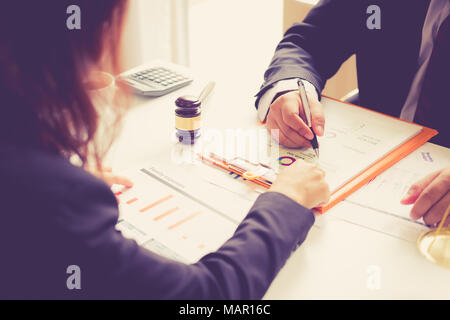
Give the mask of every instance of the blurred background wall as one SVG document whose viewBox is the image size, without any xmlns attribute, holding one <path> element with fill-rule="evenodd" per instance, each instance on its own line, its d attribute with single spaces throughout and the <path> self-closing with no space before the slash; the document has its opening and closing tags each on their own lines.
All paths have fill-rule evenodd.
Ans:
<svg viewBox="0 0 450 320">
<path fill-rule="evenodd" d="M 234 73 L 236 81 L 254 81 L 256 91 L 263 80 L 263 74 L 270 61 L 276 46 L 285 30 L 295 22 L 301 21 L 319 0 L 131 0 L 130 14 L 125 32 L 123 45 L 127 47 L 126 69 L 154 59 L 161 59 L 189 66 L 198 72 L 217 78 L 224 74 Z M 355 60 L 354 56 L 348 60 L 334 77 L 328 81 L 323 94 L 340 98 L 357 87 Z"/>
</svg>

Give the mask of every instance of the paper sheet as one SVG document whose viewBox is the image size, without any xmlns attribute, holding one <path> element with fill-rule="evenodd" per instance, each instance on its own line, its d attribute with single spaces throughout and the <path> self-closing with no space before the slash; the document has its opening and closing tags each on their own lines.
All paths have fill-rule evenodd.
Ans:
<svg viewBox="0 0 450 320">
<path fill-rule="evenodd" d="M 411 229 L 410 235 L 417 238 L 418 234 L 414 230 L 421 232 L 425 230 L 425 226 L 422 220 L 416 221 L 412 220 L 409 215 L 412 205 L 402 205 L 400 201 L 409 189 L 411 185 L 431 173 L 446 167 L 450 166 L 450 149 L 427 143 L 378 176 L 369 183 L 348 197 L 345 201 L 357 204 L 362 207 L 375 210 L 377 214 L 384 215 L 384 219 L 389 219 L 386 217 L 392 217 L 390 225 L 383 225 L 383 230 L 392 229 L 391 233 L 403 238 L 408 235 L 404 232 L 400 233 L 396 232 L 392 225 L 401 223 Z"/>
<path fill-rule="evenodd" d="M 134 182 L 134 187 L 130 189 L 122 189 L 116 192 L 119 203 L 120 217 L 117 227 L 125 236 L 134 239 L 141 245 L 161 255 L 186 263 L 193 263 L 208 253 L 217 250 L 225 241 L 231 237 L 237 227 L 238 223 L 207 203 L 196 197 L 184 183 L 166 175 L 162 172 L 154 168 L 141 170 L 131 177 Z"/>
<path fill-rule="evenodd" d="M 326 171 L 326 178 L 332 192 L 362 172 L 374 163 L 416 135 L 422 130 L 421 126 L 405 122 L 329 99 L 323 98 L 323 104 L 326 118 L 325 133 L 323 137 L 319 137 L 320 149 L 320 158 L 318 162 L 312 149 L 288 149 L 277 145 L 267 136 L 263 146 L 268 150 L 267 159 L 259 160 L 274 167 L 278 171 L 288 166 L 297 159 L 302 159 L 309 162 L 316 162 Z M 410 207 L 401 205 L 399 201 L 410 185 L 430 172 L 449 165 L 449 154 L 447 149 L 430 144 L 427 144 L 408 157 L 399 164 L 378 177 L 360 191 L 346 200 L 349 204 L 353 203 L 362 209 L 358 212 L 347 210 L 345 205 L 338 206 L 329 213 L 353 223 L 397 237 L 411 241 L 415 241 L 418 235 L 428 228 L 422 224 L 409 219 L 409 213 Z M 241 193 L 243 182 L 231 174 L 218 174 L 212 180 L 218 185 L 231 192 Z M 279 153 L 273 151 L 274 146 Z M 254 185 L 255 190 L 260 188 Z M 250 189 L 247 182 L 246 188 Z"/>
<path fill-rule="evenodd" d="M 320 151 L 320 157 L 317 162 L 320 167 L 326 171 L 326 179 L 330 186 L 330 191 L 333 192 L 350 180 L 361 173 L 377 161 L 419 133 L 423 127 L 408 123 L 357 107 L 349 105 L 329 99 L 323 98 L 322 102 L 324 109 L 326 121 L 324 137 L 319 137 Z M 300 158 L 306 161 L 316 161 L 313 149 L 296 150 L 280 147 L 281 167 L 283 163 L 290 164 L 289 157 L 296 159 Z"/>
<path fill-rule="evenodd" d="M 238 158 L 246 159 L 254 163 L 260 163 L 268 165 L 278 172 L 289 166 L 298 159 L 317 163 L 326 173 L 326 179 L 332 193 L 367 169 L 372 165 L 421 132 L 423 128 L 419 125 L 406 122 L 362 108 L 323 97 L 322 102 L 326 120 L 324 137 L 319 137 L 320 155 L 318 160 L 312 149 L 290 149 L 282 147 L 272 139 L 265 128 L 261 127 L 252 134 L 245 131 L 235 135 L 235 141 L 228 140 L 222 143 L 213 139 L 209 140 L 209 145 L 203 147 L 203 154 L 207 155 L 212 153 L 217 154 L 229 163 Z M 237 185 L 232 186 L 221 177 L 213 180 L 216 184 L 237 191 Z M 220 146 L 235 145 L 235 150 L 231 149 L 221 150 Z M 267 174 L 264 178 L 275 175 Z M 272 181 L 275 179 L 266 179 Z"/>
<path fill-rule="evenodd" d="M 230 143 L 229 139 L 225 142 L 210 140 L 209 145 L 205 146 L 203 154 L 214 153 L 227 160 L 232 161 L 238 157 L 257 163 L 267 164 L 277 172 L 290 165 L 298 159 L 302 159 L 309 162 L 316 162 L 326 173 L 326 179 L 329 184 L 332 193 L 367 169 L 376 162 L 421 132 L 422 127 L 415 124 L 409 123 L 358 107 L 350 105 L 327 98 L 323 98 L 322 102 L 326 120 L 324 137 L 318 137 L 320 148 L 320 156 L 318 160 L 312 149 L 287 149 L 275 142 L 264 127 L 252 135 L 244 131 L 239 134 L 235 134 L 235 140 Z M 231 145 L 236 146 L 234 151 L 229 148 L 224 150 L 223 146 Z"/>
<path fill-rule="evenodd" d="M 422 220 L 414 221 L 409 216 L 412 205 L 406 206 L 399 203 L 412 184 L 430 173 L 441 169 L 450 166 L 450 149 L 427 143 L 393 166 L 378 176 L 335 207 L 329 213 L 336 217 L 351 223 L 407 241 L 416 242 L 420 234 L 428 230 Z"/>
</svg>

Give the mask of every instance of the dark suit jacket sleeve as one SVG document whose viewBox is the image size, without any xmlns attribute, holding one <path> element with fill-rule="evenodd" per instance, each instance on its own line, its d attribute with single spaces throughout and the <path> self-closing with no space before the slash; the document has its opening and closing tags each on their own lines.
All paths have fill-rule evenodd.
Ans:
<svg viewBox="0 0 450 320">
<path fill-rule="evenodd" d="M 324 87 L 326 81 L 336 73 L 342 63 L 350 57 L 355 51 L 354 47 L 362 19 L 366 19 L 366 12 L 361 0 L 322 0 L 312 9 L 303 22 L 295 24 L 287 30 L 282 40 L 279 44 L 269 67 L 265 73 L 263 86 L 257 95 L 256 107 L 260 98 L 276 81 L 293 78 L 302 78 L 312 83 L 320 94 Z"/>
<path fill-rule="evenodd" d="M 283 195 L 278 193 L 266 193 L 260 196 L 247 216 L 237 229 L 233 237 L 218 250 L 202 258 L 198 263 L 187 265 L 163 258 L 137 245 L 136 241 L 125 239 L 115 228 L 118 216 L 116 201 L 110 190 L 105 186 L 86 185 L 72 189 L 64 207 L 56 222 L 69 239 L 69 246 L 74 252 L 73 264 L 80 265 L 82 272 L 82 298 L 127 298 L 150 299 L 254 299 L 261 298 L 278 272 L 297 245 L 303 241 L 314 222 L 314 214 Z"/>
</svg>

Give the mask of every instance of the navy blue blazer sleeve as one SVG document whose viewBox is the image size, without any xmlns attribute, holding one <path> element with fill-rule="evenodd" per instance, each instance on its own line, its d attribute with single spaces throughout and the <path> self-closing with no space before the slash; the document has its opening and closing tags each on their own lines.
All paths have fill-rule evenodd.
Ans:
<svg viewBox="0 0 450 320">
<path fill-rule="evenodd" d="M 297 245 L 303 241 L 314 222 L 313 213 L 282 194 L 269 192 L 260 196 L 247 216 L 238 227 L 233 237 L 229 240 L 217 251 L 209 254 L 193 265 L 182 264 L 157 255 L 137 245 L 135 241 L 126 239 L 115 228 L 119 216 L 115 198 L 108 187 L 91 182 L 72 189 L 66 199 L 63 209 L 57 217 L 56 225 L 69 239 L 69 246 L 74 253 L 72 262 L 82 267 L 83 287 L 79 294 L 85 294 L 90 298 L 181 299 L 258 299 L 262 297 L 278 272 Z"/>
<path fill-rule="evenodd" d="M 256 107 L 260 98 L 276 81 L 293 78 L 302 78 L 312 83 L 320 94 L 324 87 L 327 80 L 335 74 L 343 62 L 349 58 L 355 51 L 355 45 L 362 20 L 366 18 L 365 9 L 361 0 L 322 0 L 311 10 L 303 22 L 295 24 L 287 30 L 282 40 L 278 45 L 273 58 L 264 75 L 264 82 L 257 96 Z"/>
</svg>

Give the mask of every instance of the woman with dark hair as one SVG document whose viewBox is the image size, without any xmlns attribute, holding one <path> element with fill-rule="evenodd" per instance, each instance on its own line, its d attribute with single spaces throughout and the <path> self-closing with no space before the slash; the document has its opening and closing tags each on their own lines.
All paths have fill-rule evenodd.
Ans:
<svg viewBox="0 0 450 320">
<path fill-rule="evenodd" d="M 248 299 L 261 298 L 275 276 L 291 253 L 305 238 L 314 221 L 314 216 L 310 209 L 326 201 L 329 195 L 323 171 L 312 165 L 302 164 L 294 165 L 280 175 L 270 191 L 260 196 L 231 239 L 215 252 L 209 254 L 195 264 L 187 265 L 166 259 L 138 246 L 135 241 L 125 239 L 115 228 L 118 217 L 117 202 L 108 185 L 83 169 L 90 165 L 100 165 L 103 152 L 96 148 L 95 137 L 98 130 L 100 110 L 94 107 L 85 76 L 101 70 L 117 75 L 121 62 L 119 44 L 128 6 L 127 0 L 75 0 L 82 13 L 81 30 L 69 30 L 66 26 L 66 10 L 74 1 L 59 0 L 15 1 L 2 2 L 0 12 L 0 174 L 1 179 L 0 196 L 2 227 L 0 234 L 0 298 L 7 299 L 23 298 L 66 299 L 88 298 L 199 299 Z M 67 286 L 68 266 L 77 265 L 81 270 L 81 290 L 69 290 Z M 127 105 L 125 91 L 119 89 L 112 104 L 118 117 Z M 81 161 L 82 167 L 72 165 L 68 159 L 75 156 Z"/>
</svg>

